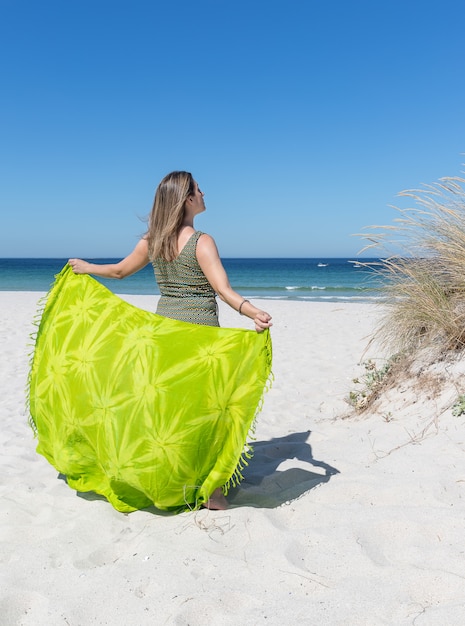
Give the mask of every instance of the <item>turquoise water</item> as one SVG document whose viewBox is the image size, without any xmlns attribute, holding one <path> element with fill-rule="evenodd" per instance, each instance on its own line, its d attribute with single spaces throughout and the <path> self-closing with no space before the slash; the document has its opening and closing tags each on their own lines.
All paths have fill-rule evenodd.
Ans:
<svg viewBox="0 0 465 626">
<path fill-rule="evenodd" d="M 373 271 L 353 263 L 348 258 L 273 259 L 223 259 L 223 263 L 228 274 L 232 287 L 244 296 L 258 298 L 273 298 L 289 300 L 329 301 L 374 301 L 380 298 L 380 279 Z M 0 291 L 47 291 L 56 275 L 66 263 L 66 259 L 0 259 Z M 160 294 L 154 279 L 152 267 L 148 266 L 136 274 L 121 281 L 98 279 L 116 294 Z M 119 259 L 88 259 L 95 262 L 114 262 Z M 363 258 L 363 263 L 371 261 Z"/>
</svg>

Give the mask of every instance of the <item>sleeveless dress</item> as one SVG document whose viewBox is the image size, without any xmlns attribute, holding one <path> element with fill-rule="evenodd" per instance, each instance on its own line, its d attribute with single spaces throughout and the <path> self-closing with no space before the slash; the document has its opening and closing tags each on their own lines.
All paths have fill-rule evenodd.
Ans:
<svg viewBox="0 0 465 626">
<path fill-rule="evenodd" d="M 157 308 L 157 313 L 165 317 L 191 323 L 213 326 L 219 326 L 216 294 L 204 274 L 197 260 L 196 251 L 198 239 L 203 233 L 197 230 L 191 236 L 176 259 L 170 262 L 160 258 L 155 259 L 152 263 L 161 295 Z"/>
</svg>

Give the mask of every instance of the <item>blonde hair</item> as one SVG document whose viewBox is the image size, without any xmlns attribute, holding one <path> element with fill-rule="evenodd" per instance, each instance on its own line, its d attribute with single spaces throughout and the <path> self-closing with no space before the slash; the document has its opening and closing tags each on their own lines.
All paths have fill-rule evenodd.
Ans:
<svg viewBox="0 0 465 626">
<path fill-rule="evenodd" d="M 178 254 L 178 246 L 177 235 L 183 220 L 186 200 L 195 193 L 195 184 L 191 173 L 183 171 L 174 171 L 164 177 L 158 186 L 156 191 L 152 210 L 149 219 L 149 225 L 146 237 L 148 244 L 149 259 L 153 260 L 160 257 L 168 261 L 174 260 Z"/>
</svg>

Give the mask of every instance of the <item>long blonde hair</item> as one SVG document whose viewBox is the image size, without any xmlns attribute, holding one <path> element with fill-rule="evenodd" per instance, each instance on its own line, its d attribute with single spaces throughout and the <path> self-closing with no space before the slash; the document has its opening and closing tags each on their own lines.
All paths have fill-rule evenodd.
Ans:
<svg viewBox="0 0 465 626">
<path fill-rule="evenodd" d="M 160 257 L 168 261 L 174 260 L 178 254 L 178 246 L 177 235 L 183 220 L 186 200 L 195 193 L 195 184 L 191 173 L 183 171 L 174 171 L 164 177 L 158 186 L 156 191 L 152 210 L 149 219 L 149 225 L 146 237 L 148 244 L 149 258 L 153 260 Z"/>
</svg>

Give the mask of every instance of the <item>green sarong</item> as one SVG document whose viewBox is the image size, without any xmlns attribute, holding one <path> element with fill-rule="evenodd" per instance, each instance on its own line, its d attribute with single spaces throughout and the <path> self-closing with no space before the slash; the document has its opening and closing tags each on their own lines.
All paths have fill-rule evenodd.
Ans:
<svg viewBox="0 0 465 626">
<path fill-rule="evenodd" d="M 37 449 L 66 479 L 70 486 L 80 492 L 92 491 L 105 496 L 117 510 L 127 512 L 153 505 L 160 509 L 186 510 L 199 508 L 219 486 L 225 493 L 242 479 L 241 470 L 252 452 L 246 440 L 253 428 L 271 372 L 271 340 L 268 330 L 258 335 L 255 331 L 204 326 L 169 319 L 137 308 L 119 298 L 90 276 L 74 274 L 68 264 L 58 276 L 47 297 L 37 334 L 28 390 L 31 424 L 38 437 Z"/>
</svg>

